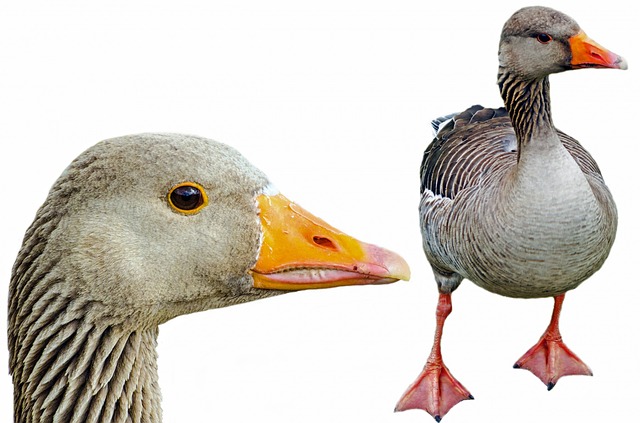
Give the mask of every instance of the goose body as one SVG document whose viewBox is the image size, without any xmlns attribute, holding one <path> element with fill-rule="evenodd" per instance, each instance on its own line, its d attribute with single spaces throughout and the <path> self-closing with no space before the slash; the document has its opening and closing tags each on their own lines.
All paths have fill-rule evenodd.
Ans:
<svg viewBox="0 0 640 423">
<path fill-rule="evenodd" d="M 610 250 L 615 236 L 617 217 L 614 201 L 593 158 L 576 140 L 557 130 L 557 143 L 525 156 L 526 162 L 518 160 L 517 139 L 505 108 L 491 109 L 474 106 L 455 116 L 439 132 L 425 153 L 421 169 L 421 190 L 420 218 L 423 223 L 425 253 L 430 263 L 444 275 L 451 272 L 470 280 L 485 289 L 504 296 L 526 298 L 556 296 L 576 287 L 602 266 Z M 443 290 L 452 290 L 456 282 L 444 282 Z"/>
<path fill-rule="evenodd" d="M 230 147 L 204 138 L 173 134 L 143 134 L 106 140 L 83 152 L 59 177 L 26 233 L 13 269 L 9 292 L 8 341 L 10 353 L 10 369 L 14 384 L 14 414 L 16 422 L 160 422 L 162 417 L 155 348 L 160 324 L 179 315 L 251 301 L 294 290 L 358 284 L 385 283 L 408 278 L 407 263 L 392 252 L 357 241 L 327 224 L 278 193 L 266 176 Z"/>
<path fill-rule="evenodd" d="M 423 371 L 400 399 L 395 410 L 424 409 L 438 421 L 459 401 L 473 398 L 467 389 L 453 377 L 443 362 L 440 347 L 443 325 L 452 308 L 451 294 L 465 278 L 489 291 L 508 297 L 527 298 L 554 297 L 555 304 L 550 325 L 537 343 L 513 366 L 530 370 L 551 389 L 560 377 L 575 374 L 591 375 L 591 371 L 562 341 L 558 324 L 561 307 L 566 292 L 575 288 L 600 268 L 607 257 L 614 241 L 617 224 L 616 206 L 595 161 L 579 142 L 555 128 L 551 116 L 549 74 L 589 67 L 626 69 L 626 62 L 588 38 L 575 21 L 566 15 L 547 7 L 528 7 L 517 11 L 505 24 L 500 38 L 498 84 L 506 108 L 493 109 L 474 106 L 461 113 L 437 119 L 433 124 L 437 136 L 425 151 L 420 171 L 421 181 L 420 221 L 425 254 L 432 268 L 439 291 L 434 345 Z"/>
</svg>

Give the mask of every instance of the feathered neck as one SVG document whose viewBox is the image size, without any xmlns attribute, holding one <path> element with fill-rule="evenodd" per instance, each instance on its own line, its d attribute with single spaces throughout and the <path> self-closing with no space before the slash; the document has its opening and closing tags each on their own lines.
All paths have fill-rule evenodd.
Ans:
<svg viewBox="0 0 640 423">
<path fill-rule="evenodd" d="M 43 295 L 10 339 L 12 345 L 11 368 L 14 380 L 14 410 L 16 422 L 44 421 L 102 422 L 157 422 L 161 420 L 160 391 L 157 379 L 157 357 L 156 350 L 158 327 L 133 331 L 107 317 L 96 320 L 102 305 L 67 299 L 52 292 Z"/>
<path fill-rule="evenodd" d="M 61 421 L 70 422 L 161 422 L 161 398 L 157 375 L 157 357 L 156 350 L 158 326 L 139 327 L 143 317 L 126 310 L 118 314 L 101 302 L 88 300 L 80 293 L 70 290 L 69 278 L 75 278 L 73 272 L 62 270 L 65 256 L 59 249 L 53 248 L 46 241 L 57 229 L 61 216 L 58 208 L 44 205 L 39 211 L 34 222 L 27 231 L 23 246 L 14 265 L 9 291 L 9 311 L 8 340 L 10 356 L 10 369 L 14 384 L 14 418 L 16 423 Z"/>
<path fill-rule="evenodd" d="M 552 138 L 557 138 L 551 115 L 550 102 L 550 88 L 548 75 L 540 79 L 525 80 L 501 66 L 498 75 L 498 83 L 502 97 L 511 120 L 518 142 L 518 160 L 522 151 L 531 140 L 542 140 Z"/>
</svg>

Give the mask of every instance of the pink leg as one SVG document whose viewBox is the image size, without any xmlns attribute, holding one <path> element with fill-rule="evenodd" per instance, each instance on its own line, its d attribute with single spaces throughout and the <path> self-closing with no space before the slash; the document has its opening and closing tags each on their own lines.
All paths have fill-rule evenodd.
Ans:
<svg viewBox="0 0 640 423">
<path fill-rule="evenodd" d="M 588 366 L 584 363 L 563 343 L 559 328 L 559 317 L 564 297 L 564 293 L 554 298 L 554 308 L 550 324 L 538 342 L 514 364 L 514 368 L 521 368 L 529 370 L 535 375 L 551 390 L 562 376 L 575 375 L 593 375 Z"/>
<path fill-rule="evenodd" d="M 472 395 L 453 377 L 443 362 L 441 352 L 441 340 L 444 322 L 452 310 L 451 299 L 451 294 L 440 293 L 436 314 L 437 321 L 433 347 L 424 369 L 413 384 L 406 390 L 396 407 L 395 411 L 404 411 L 410 409 L 424 409 L 439 422 L 444 415 L 455 405 L 462 400 L 473 399 Z"/>
</svg>

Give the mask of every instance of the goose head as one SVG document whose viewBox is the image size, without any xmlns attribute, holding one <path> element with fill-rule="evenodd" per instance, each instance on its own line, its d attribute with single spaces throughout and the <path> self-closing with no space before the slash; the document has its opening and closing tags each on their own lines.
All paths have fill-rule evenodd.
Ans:
<svg viewBox="0 0 640 423">
<path fill-rule="evenodd" d="M 588 37 L 576 22 L 568 16 L 551 8 L 543 7 L 527 7 L 517 11 L 508 19 L 503 28 L 500 41 L 499 52 L 500 66 L 509 70 L 524 80 L 539 80 L 550 74 L 561 72 L 572 69 L 589 68 L 603 68 L 626 69 L 628 65 L 623 58 L 609 51 Z"/>
<path fill-rule="evenodd" d="M 19 316 L 38 299 L 31 299 L 36 293 L 52 289 L 67 301 L 78 299 L 96 305 L 90 310 L 131 326 L 154 327 L 178 315 L 260 299 L 293 290 L 360 284 L 381 284 L 409 278 L 409 269 L 405 261 L 394 253 L 356 240 L 337 230 L 278 193 L 265 175 L 229 146 L 199 137 L 179 135 L 144 134 L 103 141 L 81 154 L 64 172 L 55 184 L 27 234 L 15 265 L 11 284 L 10 331 L 16 340 L 21 330 Z"/>
</svg>

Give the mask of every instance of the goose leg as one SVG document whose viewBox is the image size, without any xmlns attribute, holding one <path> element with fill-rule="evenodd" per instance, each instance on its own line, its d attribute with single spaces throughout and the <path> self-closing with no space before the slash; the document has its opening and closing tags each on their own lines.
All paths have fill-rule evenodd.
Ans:
<svg viewBox="0 0 640 423">
<path fill-rule="evenodd" d="M 424 409 L 439 422 L 444 415 L 455 405 L 462 400 L 473 399 L 472 395 L 453 377 L 443 362 L 441 352 L 441 340 L 444 322 L 452 309 L 450 293 L 440 293 L 436 313 L 437 322 L 433 347 L 426 364 L 424 368 L 416 380 L 405 392 L 396 406 L 395 411 L 404 411 L 410 409 Z"/>
<path fill-rule="evenodd" d="M 530 349 L 514 364 L 514 368 L 521 368 L 529 370 L 535 375 L 551 390 L 562 376 L 575 375 L 593 375 L 588 366 L 573 353 L 563 342 L 559 329 L 559 317 L 565 294 L 554 297 L 554 308 L 550 324 L 538 342 Z"/>
</svg>

